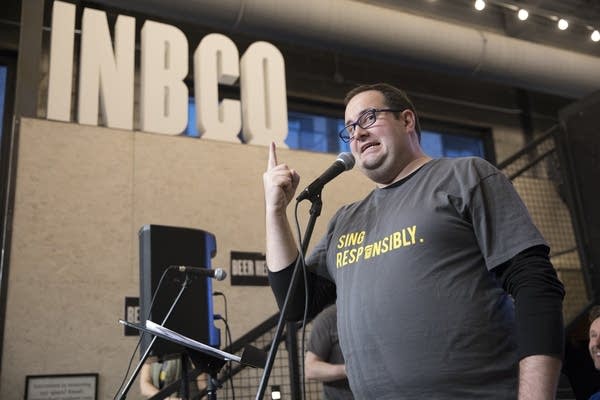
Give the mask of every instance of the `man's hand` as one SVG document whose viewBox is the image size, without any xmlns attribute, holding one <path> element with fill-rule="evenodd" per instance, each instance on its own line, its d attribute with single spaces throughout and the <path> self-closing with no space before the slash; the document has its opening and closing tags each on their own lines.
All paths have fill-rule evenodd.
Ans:
<svg viewBox="0 0 600 400">
<path fill-rule="evenodd" d="M 271 143 L 269 151 L 269 157 L 266 171 L 263 175 L 263 180 L 267 213 L 272 212 L 280 215 L 285 212 L 288 205 L 292 200 L 299 183 L 300 178 L 295 170 L 291 169 L 285 164 L 278 164 L 275 144 Z"/>
<path fill-rule="evenodd" d="M 295 260 L 298 253 L 286 213 L 287 206 L 292 200 L 299 183 L 300 178 L 296 171 L 290 168 L 285 164 L 278 164 L 275 143 L 270 144 L 269 155 L 267 169 L 263 176 L 263 181 L 265 194 L 266 220 L 266 259 L 269 270 L 275 272 L 282 270 Z"/>
</svg>

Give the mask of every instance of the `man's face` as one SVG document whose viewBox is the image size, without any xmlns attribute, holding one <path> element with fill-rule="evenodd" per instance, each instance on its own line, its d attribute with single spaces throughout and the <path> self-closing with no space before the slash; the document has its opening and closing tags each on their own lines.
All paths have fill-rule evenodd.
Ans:
<svg viewBox="0 0 600 400">
<path fill-rule="evenodd" d="M 350 148 L 356 160 L 357 166 L 372 180 L 380 184 L 389 184 L 397 176 L 407 163 L 411 161 L 409 151 L 410 147 L 408 135 L 403 114 L 411 111 L 404 111 L 398 119 L 392 112 L 384 112 L 376 113 L 376 120 L 373 125 L 365 129 L 356 126 L 354 139 L 350 142 Z M 389 108 L 385 103 L 384 95 L 378 91 L 366 91 L 358 94 L 351 99 L 346 107 L 345 118 L 346 124 L 355 122 L 367 109 L 382 109 Z"/>
<path fill-rule="evenodd" d="M 589 334 L 589 350 L 596 369 L 600 370 L 600 317 L 595 319 L 592 323 L 590 327 Z"/>
</svg>

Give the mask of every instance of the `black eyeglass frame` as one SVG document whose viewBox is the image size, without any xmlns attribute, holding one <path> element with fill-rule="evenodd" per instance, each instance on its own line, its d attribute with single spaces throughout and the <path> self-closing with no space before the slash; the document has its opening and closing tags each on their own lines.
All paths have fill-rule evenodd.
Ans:
<svg viewBox="0 0 600 400">
<path fill-rule="evenodd" d="M 382 112 L 402 112 L 407 109 L 394 109 L 384 108 L 380 109 L 372 108 L 364 111 L 360 114 L 356 121 L 346 125 L 337 133 L 340 139 L 346 143 L 351 142 L 355 136 L 354 132 L 357 126 L 363 129 L 366 129 L 374 124 L 377 120 L 377 113 Z M 360 123 L 361 119 L 370 114 L 372 114 L 373 118 L 371 122 L 368 122 L 364 125 Z M 345 132 L 352 133 L 352 135 L 345 134 Z M 352 132 L 351 131 L 347 128 L 352 128 Z"/>
</svg>

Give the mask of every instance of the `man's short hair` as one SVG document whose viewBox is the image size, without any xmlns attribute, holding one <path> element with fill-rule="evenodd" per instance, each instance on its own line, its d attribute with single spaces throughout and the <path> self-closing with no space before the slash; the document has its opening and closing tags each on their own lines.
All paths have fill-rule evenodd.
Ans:
<svg viewBox="0 0 600 400">
<path fill-rule="evenodd" d="M 589 313 L 589 322 L 591 323 L 600 317 L 600 305 L 596 305 L 592 307 Z"/>
<path fill-rule="evenodd" d="M 381 92 L 383 94 L 385 101 L 387 107 L 394 109 L 400 109 L 402 110 L 409 109 L 415 114 L 415 129 L 420 143 L 421 137 L 421 132 L 418 114 L 411 100 L 405 92 L 389 84 L 383 83 L 376 83 L 374 84 L 367 84 L 358 86 L 348 92 L 344 100 L 344 105 L 347 105 L 352 98 L 358 94 L 363 92 L 372 90 Z"/>
</svg>

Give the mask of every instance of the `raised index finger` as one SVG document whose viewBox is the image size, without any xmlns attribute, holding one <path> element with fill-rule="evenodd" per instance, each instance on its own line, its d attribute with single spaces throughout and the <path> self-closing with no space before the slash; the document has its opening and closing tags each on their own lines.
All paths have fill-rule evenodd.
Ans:
<svg viewBox="0 0 600 400">
<path fill-rule="evenodd" d="M 269 152 L 268 165 L 268 169 L 271 169 L 275 167 L 278 163 L 277 164 L 276 146 L 274 142 L 271 142 Z"/>
</svg>

